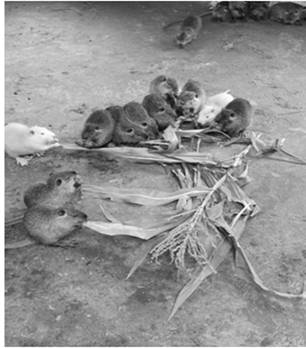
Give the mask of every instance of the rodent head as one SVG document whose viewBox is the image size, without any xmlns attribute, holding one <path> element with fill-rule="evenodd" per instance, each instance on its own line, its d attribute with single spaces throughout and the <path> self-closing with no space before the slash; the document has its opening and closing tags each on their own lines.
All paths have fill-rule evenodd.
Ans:
<svg viewBox="0 0 306 348">
<path fill-rule="evenodd" d="M 186 91 L 182 93 L 181 93 L 177 101 L 177 105 L 178 109 L 180 109 L 184 117 L 185 116 L 192 116 L 198 113 L 201 107 L 202 103 L 201 99 L 199 97 L 195 92 L 190 91 Z"/>
<path fill-rule="evenodd" d="M 148 113 L 156 122 L 160 131 L 161 131 L 166 128 L 169 124 L 175 125 L 176 113 L 163 98 L 159 95 L 154 94 L 150 94 L 145 97 L 143 101 L 143 105 L 145 109 L 146 109 Z"/>
<path fill-rule="evenodd" d="M 87 215 L 84 213 L 74 208 L 72 204 L 68 203 L 56 208 L 45 206 L 36 206 L 29 209 L 26 212 L 23 219 L 24 224 L 30 236 L 31 236 L 43 244 L 53 244 L 57 242 L 61 239 L 67 236 L 76 229 L 82 227 L 82 225 L 87 219 Z"/>
<path fill-rule="evenodd" d="M 99 125 L 87 124 L 84 128 L 82 134 L 82 139 L 78 141 L 78 144 L 87 148 L 98 148 L 103 146 L 106 142 L 106 130 L 101 128 Z"/>
<path fill-rule="evenodd" d="M 172 117 L 175 117 L 176 115 L 174 111 L 161 96 L 155 94 L 151 94 L 144 97 L 143 104 L 144 108 L 145 108 L 150 116 L 154 118 L 154 115 L 161 115 L 159 116 L 166 115 L 166 114 Z"/>
<path fill-rule="evenodd" d="M 159 94 L 163 96 L 165 96 L 170 93 L 171 95 L 172 91 L 173 93 L 171 84 L 174 82 L 172 81 L 171 80 L 169 84 L 168 78 L 164 75 L 158 75 L 150 84 L 150 93 L 154 93 Z"/>
<path fill-rule="evenodd" d="M 36 144 L 43 145 L 50 145 L 57 144 L 59 140 L 58 139 L 54 133 L 46 128 L 37 126 L 32 126 L 34 127 L 29 128 L 29 136 L 31 140 L 31 142 Z"/>
<path fill-rule="evenodd" d="M 67 228 L 67 230 L 71 230 L 82 227 L 82 224 L 87 221 L 87 215 L 84 213 L 74 208 L 74 207 L 71 203 L 67 203 L 61 207 L 55 209 L 53 213 L 54 213 L 54 220 L 55 218 L 57 224 L 61 226 L 63 228 Z"/>
<path fill-rule="evenodd" d="M 221 123 L 221 121 L 223 125 L 231 124 L 239 119 L 239 115 L 233 111 L 234 110 L 224 108 L 221 112 L 220 114 L 220 118 L 217 119 L 216 122 Z"/>
<path fill-rule="evenodd" d="M 168 79 L 167 77 L 167 81 L 169 88 L 170 86 L 171 92 L 174 96 L 175 96 L 179 95 L 178 94 L 179 89 L 177 81 L 173 78 L 169 77 Z"/>
<path fill-rule="evenodd" d="M 303 12 L 299 9 L 297 9 L 291 12 L 287 11 L 286 12 L 286 20 L 291 24 L 293 24 L 302 20 L 303 18 Z"/>
<path fill-rule="evenodd" d="M 225 108 L 218 114 L 214 121 L 219 129 L 231 136 L 235 136 L 239 134 L 243 129 L 242 123 L 241 116 L 232 110 L 231 109 L 227 109 Z"/>
<path fill-rule="evenodd" d="M 194 31 L 190 28 L 186 28 L 186 29 L 177 35 L 175 41 L 176 39 L 176 43 L 180 48 L 184 48 L 187 44 L 191 43 L 194 38 Z"/>
<path fill-rule="evenodd" d="M 47 180 L 47 186 L 52 192 L 54 196 L 62 197 L 63 199 L 73 197 L 80 198 L 81 192 L 81 187 L 82 183 L 81 178 L 76 171 L 64 171 L 62 172 L 54 173 L 50 173 L 49 177 Z"/>
<path fill-rule="evenodd" d="M 130 125 L 127 130 L 132 134 L 131 130 L 134 129 L 134 135 L 142 136 L 143 138 L 150 139 L 155 139 L 158 133 L 157 126 L 155 120 L 150 117 L 147 112 L 145 108 L 140 104 L 132 101 L 124 106 L 123 108 L 125 112 L 125 116 L 121 120 L 123 124 Z"/>
<path fill-rule="evenodd" d="M 88 148 L 98 148 L 103 146 L 110 142 L 112 138 L 113 133 L 115 126 L 115 121 L 112 114 L 109 110 L 98 110 L 91 113 L 91 114 L 86 121 L 81 135 L 81 139 L 75 142 L 79 145 Z"/>
</svg>

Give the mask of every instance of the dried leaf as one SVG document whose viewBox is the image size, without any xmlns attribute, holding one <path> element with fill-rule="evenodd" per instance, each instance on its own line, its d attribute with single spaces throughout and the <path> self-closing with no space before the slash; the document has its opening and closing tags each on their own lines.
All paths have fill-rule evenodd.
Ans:
<svg viewBox="0 0 306 348">
<path fill-rule="evenodd" d="M 105 217 L 109 222 L 116 223 L 121 223 L 121 221 L 117 219 L 109 212 L 105 209 L 101 203 L 99 205 L 102 212 Z"/>
<path fill-rule="evenodd" d="M 126 235 L 136 237 L 141 239 L 148 240 L 159 234 L 170 230 L 176 226 L 182 220 L 177 220 L 169 222 L 164 223 L 148 228 L 144 228 L 136 226 L 131 225 L 127 225 L 120 223 L 112 223 L 100 221 L 88 221 L 83 224 L 83 226 L 102 234 L 113 236 L 120 235 Z"/>
<path fill-rule="evenodd" d="M 84 185 L 83 190 L 85 192 L 92 193 L 95 195 L 99 195 L 105 199 L 110 199 L 114 201 L 124 202 L 129 203 L 140 205 L 149 206 L 156 206 L 167 205 L 173 202 L 178 200 L 182 197 L 187 198 L 191 197 L 204 195 L 212 190 L 205 186 L 200 186 L 196 188 L 190 189 L 182 189 L 172 193 L 170 192 L 146 190 L 141 190 L 146 193 L 150 193 L 152 195 L 148 195 L 140 193 L 135 193 L 135 189 L 119 189 L 112 187 L 106 187 L 90 185 Z"/>
<path fill-rule="evenodd" d="M 142 263 L 143 263 L 147 256 L 155 245 L 157 245 L 160 241 L 162 237 L 162 235 L 159 235 L 143 243 L 143 245 L 141 246 L 133 266 L 129 272 L 126 278 L 126 280 L 130 278 L 135 272 Z"/>
<path fill-rule="evenodd" d="M 201 282 L 212 274 L 216 272 L 217 267 L 222 263 L 228 254 L 232 247 L 231 243 L 226 239 L 222 239 L 222 240 L 212 254 L 208 264 L 198 271 L 179 293 L 177 297 L 174 305 L 170 315 L 168 319 L 169 320 L 174 316 L 177 311 L 182 305 L 192 294 L 199 286 Z M 237 240 L 239 239 L 242 234 L 244 230 L 247 216 L 240 220 L 239 220 L 233 229 L 233 234 Z"/>
</svg>

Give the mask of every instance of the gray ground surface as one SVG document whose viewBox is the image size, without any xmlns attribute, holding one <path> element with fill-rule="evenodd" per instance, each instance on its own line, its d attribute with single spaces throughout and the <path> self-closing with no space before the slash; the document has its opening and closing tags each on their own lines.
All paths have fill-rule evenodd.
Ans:
<svg viewBox="0 0 306 348">
<path fill-rule="evenodd" d="M 86 117 L 93 108 L 125 103 L 132 100 L 141 101 L 147 91 L 149 82 L 158 74 L 164 73 L 177 78 L 181 84 L 189 78 L 201 79 L 210 95 L 230 88 L 235 95 L 255 100 L 258 105 L 252 129 L 275 137 L 285 137 L 288 150 L 306 159 L 306 26 L 285 26 L 275 23 L 206 23 L 199 39 L 183 51 L 173 46 L 172 35 L 161 32 L 161 26 L 171 20 L 183 17 L 188 11 L 199 12 L 206 6 L 200 3 L 111 3 L 6 3 L 6 122 L 17 121 L 29 124 L 49 125 L 64 142 L 72 142 L 79 134 Z M 170 322 L 166 320 L 178 290 L 184 284 L 171 265 L 155 265 L 147 262 L 129 281 L 125 279 L 141 242 L 127 238 L 112 238 L 85 231 L 76 234 L 79 248 L 63 249 L 35 246 L 6 252 L 6 345 L 47 346 L 102 346 L 229 345 L 261 345 L 306 346 L 306 303 L 269 299 L 254 287 L 243 270 L 234 268 L 230 257 L 221 266 L 218 273 L 205 282 Z M 249 223 L 241 240 L 260 275 L 268 286 L 284 291 L 299 292 L 306 275 L 305 199 L 306 185 L 305 167 L 264 160 L 250 163 L 250 175 L 253 179 L 246 191 L 262 207 L 262 213 Z M 175 185 L 160 167 L 117 163 L 97 155 L 73 154 L 55 151 L 33 161 L 29 167 L 18 167 L 12 159 L 6 157 L 6 215 L 22 207 L 22 192 L 31 183 L 44 179 L 53 170 L 77 169 L 86 181 L 128 187 L 147 187 L 172 191 Z M 109 209 L 126 222 L 153 221 L 155 212 L 109 204 Z M 95 203 L 85 198 L 83 208 L 92 219 L 100 216 Z M 24 233 L 21 227 L 5 231 L 7 240 L 23 239 Z"/>
</svg>

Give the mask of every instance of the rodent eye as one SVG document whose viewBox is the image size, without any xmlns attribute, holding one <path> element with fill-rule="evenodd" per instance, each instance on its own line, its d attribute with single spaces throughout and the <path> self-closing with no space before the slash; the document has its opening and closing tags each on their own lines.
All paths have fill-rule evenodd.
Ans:
<svg viewBox="0 0 306 348">
<path fill-rule="evenodd" d="M 34 135 L 36 133 L 32 130 L 30 130 L 30 134 Z"/>
<path fill-rule="evenodd" d="M 59 186 L 61 185 L 62 181 L 61 179 L 57 179 L 56 181 L 56 185 Z"/>
<path fill-rule="evenodd" d="M 164 112 L 165 110 L 165 108 L 161 107 L 160 109 L 159 107 L 159 112 Z"/>
<path fill-rule="evenodd" d="M 198 94 L 195 94 L 195 98 L 198 98 Z"/>
<path fill-rule="evenodd" d="M 233 113 L 230 113 L 230 118 L 234 118 L 235 117 L 235 113 L 231 112 Z"/>
<path fill-rule="evenodd" d="M 41 133 L 41 135 L 44 135 L 44 133 Z"/>
<path fill-rule="evenodd" d="M 126 132 L 131 134 L 132 133 L 135 131 L 131 128 L 129 129 L 127 129 Z"/>
<path fill-rule="evenodd" d="M 99 130 L 99 127 L 95 127 L 95 130 Z"/>
<path fill-rule="evenodd" d="M 57 212 L 57 215 L 60 216 L 64 216 L 66 213 L 67 212 L 63 209 L 59 209 Z"/>
<path fill-rule="evenodd" d="M 149 125 L 145 122 L 143 123 L 142 124 L 143 127 L 147 127 Z"/>
</svg>

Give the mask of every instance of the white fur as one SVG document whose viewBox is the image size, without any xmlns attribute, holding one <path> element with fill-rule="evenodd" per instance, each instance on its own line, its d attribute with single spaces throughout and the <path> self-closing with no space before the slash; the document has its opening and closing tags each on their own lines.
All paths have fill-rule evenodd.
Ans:
<svg viewBox="0 0 306 348">
<path fill-rule="evenodd" d="M 11 157 L 15 158 L 19 164 L 24 165 L 28 164 L 20 160 L 19 156 L 31 155 L 46 151 L 47 150 L 52 147 L 59 146 L 58 140 L 55 134 L 46 128 L 37 126 L 29 127 L 23 124 L 19 123 L 10 123 L 5 126 L 5 150 L 7 154 Z"/>
<path fill-rule="evenodd" d="M 197 121 L 199 125 L 203 126 L 207 124 L 213 120 L 225 106 L 229 104 L 235 98 L 230 94 L 230 90 L 227 90 L 227 91 L 217 94 L 207 98 L 207 102 L 206 103 L 200 112 Z"/>
</svg>

